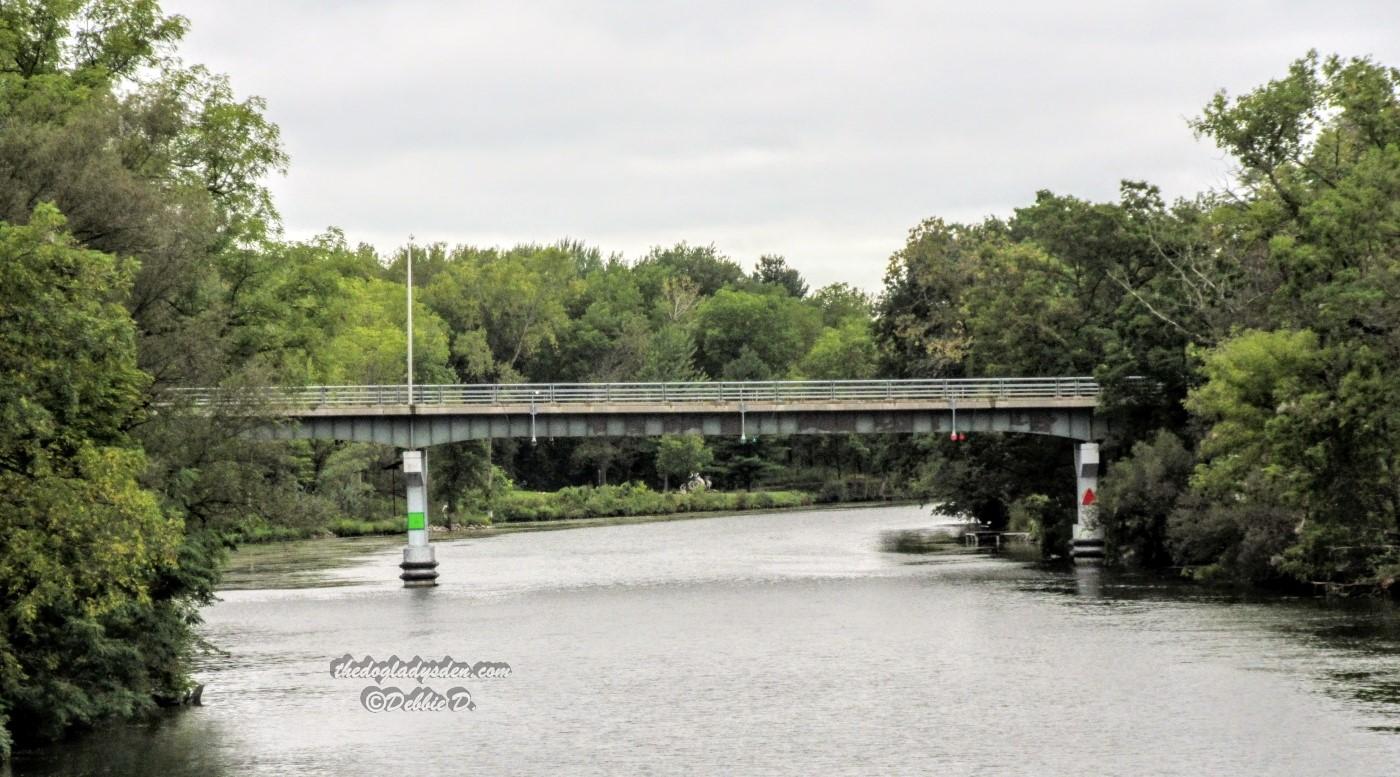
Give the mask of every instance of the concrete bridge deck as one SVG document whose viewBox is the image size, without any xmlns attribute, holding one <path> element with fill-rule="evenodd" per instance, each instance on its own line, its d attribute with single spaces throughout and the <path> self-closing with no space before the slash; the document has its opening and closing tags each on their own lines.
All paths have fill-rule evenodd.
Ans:
<svg viewBox="0 0 1400 777">
<path fill-rule="evenodd" d="M 407 386 L 316 386 L 239 392 L 186 388 L 172 392 L 172 399 L 197 406 L 236 405 L 284 422 L 270 425 L 265 432 L 275 439 L 338 439 L 381 443 L 413 448 L 473 439 L 632 436 L 690 433 L 719 436 L 855 433 L 1023 432 L 1086 440 L 1100 439 L 1107 430 L 1094 412 L 1099 402 L 1099 386 L 1089 377 L 1056 378 L 568 384 L 425 385 L 413 387 L 411 404 Z"/>
</svg>

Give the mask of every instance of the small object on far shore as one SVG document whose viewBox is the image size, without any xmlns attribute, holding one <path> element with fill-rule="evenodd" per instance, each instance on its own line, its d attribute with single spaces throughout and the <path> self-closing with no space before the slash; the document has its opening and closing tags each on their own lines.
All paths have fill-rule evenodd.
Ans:
<svg viewBox="0 0 1400 777">
<path fill-rule="evenodd" d="M 913 553 L 925 553 L 952 550 L 961 547 L 965 535 L 981 527 L 976 521 L 954 521 L 923 528 L 887 531 L 881 534 L 881 550 L 888 552 Z"/>
</svg>

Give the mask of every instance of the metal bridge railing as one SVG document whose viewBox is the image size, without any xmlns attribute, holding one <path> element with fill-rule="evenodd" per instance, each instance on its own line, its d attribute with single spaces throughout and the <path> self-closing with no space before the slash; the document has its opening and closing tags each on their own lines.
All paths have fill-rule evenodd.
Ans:
<svg viewBox="0 0 1400 777">
<path fill-rule="evenodd" d="M 1090 398 L 1099 396 L 1099 385 L 1090 377 L 724 382 L 505 384 L 416 385 L 413 389 L 413 404 L 443 406 L 637 404 L 836 402 L 869 402 L 884 401 Z M 168 391 L 170 401 L 197 405 L 256 404 L 301 408 L 400 406 L 409 404 L 406 385 L 367 385 L 363 386 L 317 386 L 268 388 L 243 391 L 199 388 L 176 388 Z"/>
</svg>

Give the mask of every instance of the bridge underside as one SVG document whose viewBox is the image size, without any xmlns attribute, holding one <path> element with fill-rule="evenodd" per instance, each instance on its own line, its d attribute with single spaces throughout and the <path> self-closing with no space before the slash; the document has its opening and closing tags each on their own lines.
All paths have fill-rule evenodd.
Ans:
<svg viewBox="0 0 1400 777">
<path fill-rule="evenodd" d="M 436 408 L 412 413 L 344 413 L 317 415 L 314 410 L 261 430 L 261 436 L 271 439 L 329 439 L 377 443 L 413 448 L 489 438 L 652 437 L 667 434 L 697 433 L 708 436 L 755 436 L 837 434 L 946 434 L 955 430 L 952 410 L 942 409 L 871 408 L 858 410 L 774 409 L 657 412 L 653 411 L 540 410 L 532 416 L 530 412 L 456 412 Z M 1096 417 L 1092 407 L 1033 408 L 958 408 L 956 415 L 956 432 L 1008 432 L 1046 435 L 1085 441 L 1102 439 L 1107 431 L 1103 419 Z"/>
</svg>

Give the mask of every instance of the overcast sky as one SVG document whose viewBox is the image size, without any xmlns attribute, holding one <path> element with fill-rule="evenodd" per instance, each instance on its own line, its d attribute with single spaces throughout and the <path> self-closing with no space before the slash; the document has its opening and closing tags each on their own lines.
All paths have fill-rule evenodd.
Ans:
<svg viewBox="0 0 1400 777">
<path fill-rule="evenodd" d="M 1147 179 L 1175 198 L 1218 185 L 1230 173 L 1226 159 L 1184 125 L 1218 88 L 1241 92 L 1283 73 L 1288 63 L 1311 48 L 1400 65 L 1400 2 L 1131 2 L 756 2 L 593 2 L 481 2 L 432 0 L 165 0 L 165 8 L 192 21 L 182 56 L 230 75 L 239 94 L 264 96 L 292 159 L 289 175 L 271 182 L 289 237 L 304 238 L 338 225 L 351 240 L 389 249 L 407 238 L 491 245 L 573 238 L 634 258 L 655 244 L 711 243 L 749 268 L 761 253 L 781 253 L 816 285 L 841 280 L 877 290 L 888 257 L 920 219 L 976 220 L 1026 204 L 1040 188 L 1092 199 L 1114 199 L 1121 178 Z"/>
</svg>

